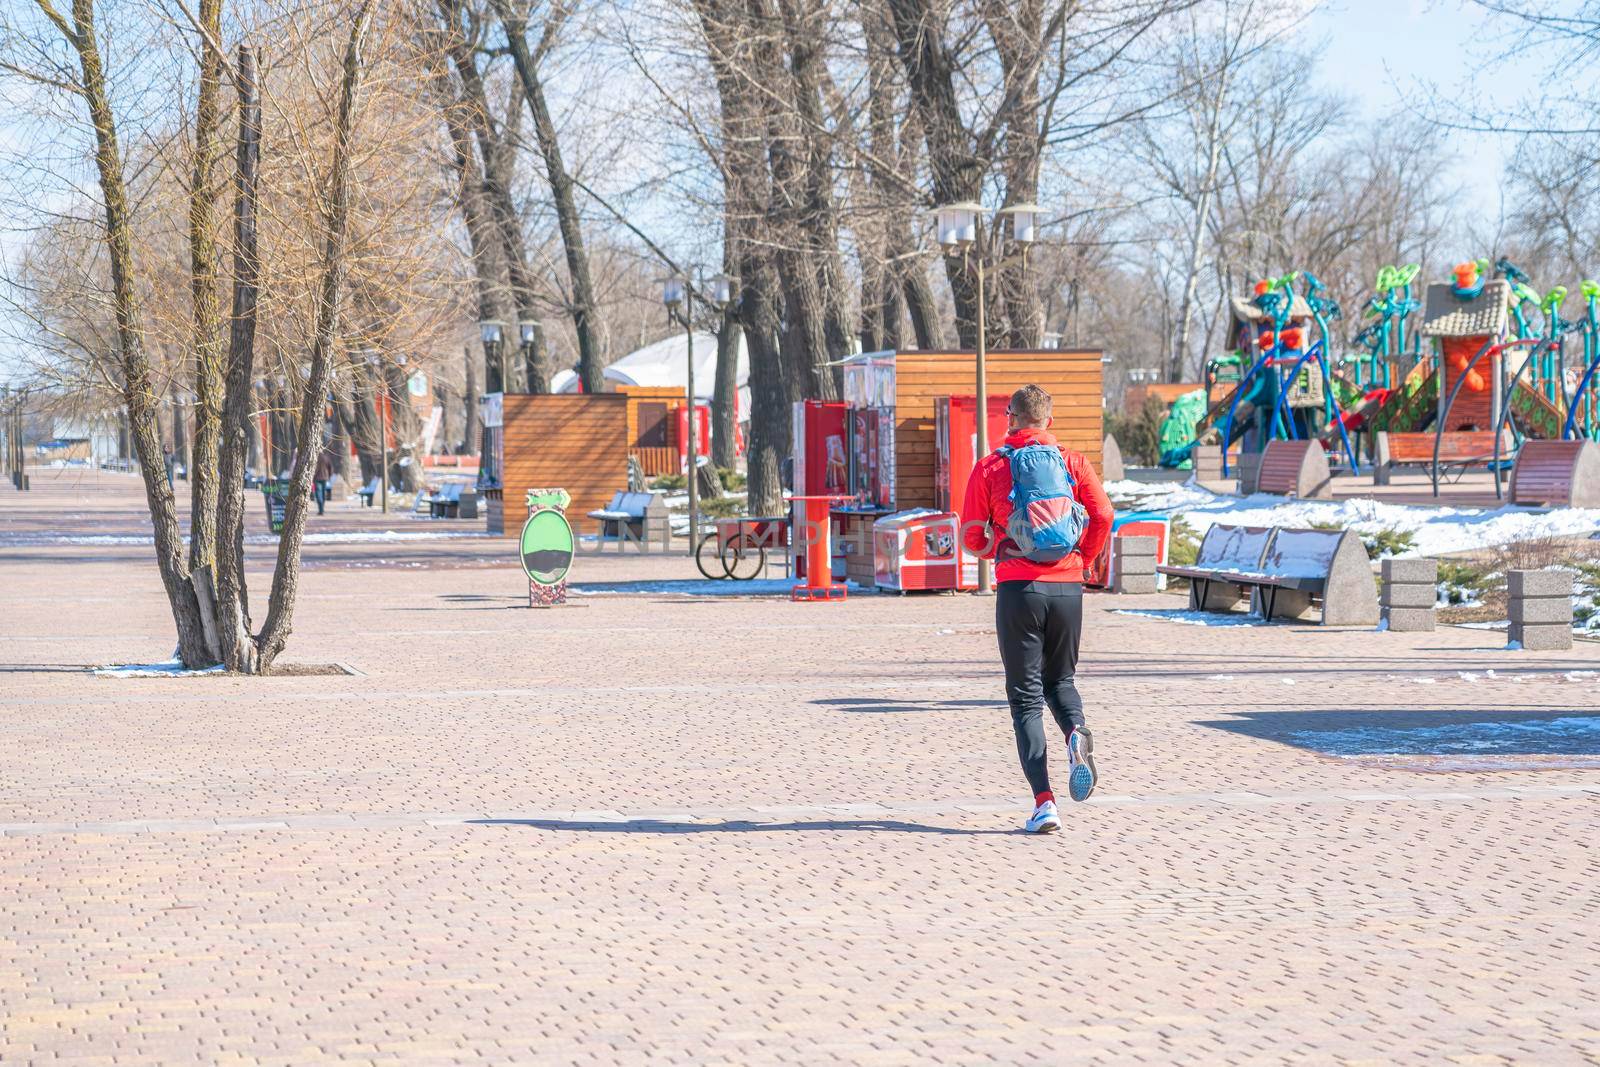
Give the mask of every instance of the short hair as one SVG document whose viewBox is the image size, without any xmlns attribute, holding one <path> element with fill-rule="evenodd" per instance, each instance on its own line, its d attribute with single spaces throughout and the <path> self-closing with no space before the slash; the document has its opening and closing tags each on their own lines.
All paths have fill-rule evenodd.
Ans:
<svg viewBox="0 0 1600 1067">
<path fill-rule="evenodd" d="M 1027 425 L 1041 427 L 1052 417 L 1053 403 L 1051 396 L 1039 386 L 1030 383 L 1015 391 L 1010 398 L 1010 410 L 1013 415 Z"/>
</svg>

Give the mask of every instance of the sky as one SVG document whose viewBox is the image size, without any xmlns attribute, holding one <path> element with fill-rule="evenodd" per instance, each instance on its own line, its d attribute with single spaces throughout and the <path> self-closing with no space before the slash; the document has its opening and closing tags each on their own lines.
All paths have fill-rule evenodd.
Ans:
<svg viewBox="0 0 1600 1067">
<path fill-rule="evenodd" d="M 1496 60 L 1513 41 L 1516 29 L 1502 18 L 1498 23 L 1475 4 L 1445 0 L 1332 0 L 1319 4 L 1307 23 L 1307 36 L 1323 43 L 1319 74 L 1322 84 L 1352 97 L 1368 118 L 1382 118 L 1422 106 L 1419 98 L 1433 97 L 1462 107 L 1461 122 L 1470 124 L 1475 110 L 1532 108 L 1540 93 L 1538 65 L 1527 57 L 1505 64 Z M 1507 136 L 1460 131 L 1447 138 L 1456 152 L 1451 174 L 1475 208 L 1490 213 L 1499 211 L 1498 184 L 1512 139 Z M 1488 97 L 1472 98 L 1488 86 Z"/>
<path fill-rule="evenodd" d="M 1539 96 L 1538 66 L 1528 58 L 1503 66 L 1492 62 L 1511 41 L 1512 26 L 1492 21 L 1477 5 L 1446 0 L 1324 0 L 1315 6 L 1301 35 L 1306 47 L 1321 47 L 1318 77 L 1322 85 L 1344 93 L 1371 119 L 1405 113 L 1408 101 L 1423 97 L 1464 102 L 1474 87 L 1490 86 L 1492 107 L 1514 111 L 1524 103 L 1530 108 Z M 1492 215 L 1500 210 L 1498 187 L 1509 138 L 1460 130 L 1448 139 L 1456 152 L 1451 176 L 1475 210 Z M 0 184 L 15 181 L 18 166 L 15 149 L 29 139 L 0 106 Z M 14 217 L 14 201 L 0 199 L 0 262 L 13 263 L 28 221 Z M 10 339 L 21 325 L 5 305 L 6 292 L 0 291 L 0 384 L 13 376 L 17 353 Z"/>
</svg>

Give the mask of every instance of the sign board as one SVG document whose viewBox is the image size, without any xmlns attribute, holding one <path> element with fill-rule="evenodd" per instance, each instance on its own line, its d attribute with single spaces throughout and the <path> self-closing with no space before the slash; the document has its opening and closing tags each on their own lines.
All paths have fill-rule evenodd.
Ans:
<svg viewBox="0 0 1600 1067">
<path fill-rule="evenodd" d="M 566 602 L 566 580 L 575 550 L 575 538 L 564 513 L 571 496 L 563 489 L 535 489 L 527 493 L 528 517 L 522 529 L 519 544 L 520 562 L 529 581 L 530 606 L 547 607 Z"/>
<path fill-rule="evenodd" d="M 285 523 L 286 503 L 286 496 L 283 492 L 269 491 L 263 491 L 268 515 L 270 531 L 274 534 L 281 534 Z"/>
</svg>

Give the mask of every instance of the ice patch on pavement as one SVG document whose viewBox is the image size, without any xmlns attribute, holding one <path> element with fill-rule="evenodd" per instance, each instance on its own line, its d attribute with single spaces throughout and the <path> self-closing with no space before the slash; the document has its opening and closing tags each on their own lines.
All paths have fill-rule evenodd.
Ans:
<svg viewBox="0 0 1600 1067">
<path fill-rule="evenodd" d="M 1462 754 L 1550 754 L 1600 756 L 1600 716 L 1568 716 L 1559 718 L 1517 721 L 1464 722 L 1422 727 L 1363 727 L 1324 731 L 1297 731 L 1289 734 L 1295 743 L 1338 757 Z"/>
<path fill-rule="evenodd" d="M 1252 615 L 1205 612 L 1188 609 L 1113 609 L 1112 614 L 1156 619 L 1190 625 L 1214 627 L 1254 626 L 1266 625 L 1260 618 Z"/>
<path fill-rule="evenodd" d="M 186 668 L 179 659 L 174 658 L 163 662 L 147 664 L 106 665 L 93 669 L 95 676 L 121 678 L 184 677 L 224 672 L 224 667 L 220 664 L 205 668 L 197 669 Z"/>
</svg>

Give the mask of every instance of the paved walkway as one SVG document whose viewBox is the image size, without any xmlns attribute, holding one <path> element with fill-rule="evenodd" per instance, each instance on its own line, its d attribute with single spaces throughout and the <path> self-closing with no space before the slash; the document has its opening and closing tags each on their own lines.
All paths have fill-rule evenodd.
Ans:
<svg viewBox="0 0 1600 1067">
<path fill-rule="evenodd" d="M 171 630 L 147 545 L 106 543 L 138 524 L 125 496 L 101 487 L 93 497 L 0 495 L 0 1063 L 1080 1063 L 1580 1064 L 1600 1059 L 1600 773 L 1579 750 L 1516 756 L 1497 772 L 1435 771 L 1458 763 L 1335 759 L 1319 752 L 1334 730 L 1433 730 L 1451 722 L 1503 718 L 1528 726 L 1595 712 L 1600 650 L 1508 654 L 1471 629 L 1410 636 L 1296 626 L 1204 628 L 1114 610 L 1176 607 L 1173 598 L 1091 598 L 1082 674 L 1105 781 L 1093 802 L 1068 809 L 1068 833 L 1038 840 L 1015 832 L 1026 804 L 994 661 L 990 605 L 975 598 L 857 598 L 842 605 L 607 592 L 606 583 L 693 576 L 684 558 L 579 560 L 588 592 L 562 611 L 527 611 L 515 571 L 485 539 L 313 543 L 288 661 L 348 664 L 360 674 L 262 678 L 95 678 L 85 666 L 165 659 Z M 428 529 L 344 514 L 341 530 Z M 102 538 L 69 545 L 38 531 Z"/>
</svg>

